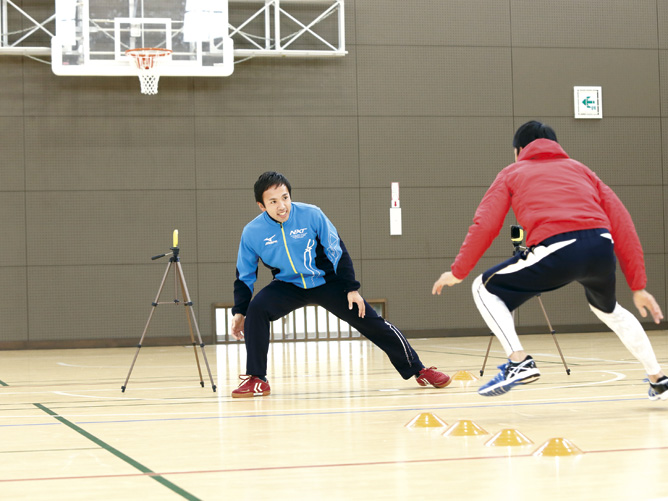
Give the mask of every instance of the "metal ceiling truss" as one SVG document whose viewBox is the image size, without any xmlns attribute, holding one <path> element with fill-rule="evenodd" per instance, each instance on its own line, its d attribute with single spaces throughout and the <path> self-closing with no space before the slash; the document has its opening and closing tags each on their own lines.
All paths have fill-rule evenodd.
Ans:
<svg viewBox="0 0 668 501">
<path fill-rule="evenodd" d="M 235 56 L 243 57 L 254 56 L 290 56 L 303 57 L 342 56 L 346 54 L 345 45 L 345 16 L 343 0 L 264 0 L 256 11 L 246 16 L 235 27 L 232 20 L 239 11 L 234 7 L 248 6 L 250 2 L 242 0 L 229 0 L 230 36 L 235 42 Z M 334 21 L 326 37 L 316 31 L 316 27 L 323 24 L 331 16 Z M 310 15 L 315 15 L 312 21 L 305 23 L 296 18 L 295 10 L 307 10 Z M 254 35 L 244 29 L 263 21 L 264 28 Z M 300 42 L 304 42 L 308 47 L 300 46 Z M 303 41 L 308 37 L 308 42 Z"/>
<path fill-rule="evenodd" d="M 347 54 L 345 47 L 345 21 L 344 0 L 229 0 L 229 34 L 234 42 L 234 57 L 245 60 L 252 57 L 312 57 L 343 56 Z M 55 35 L 55 12 L 41 22 L 37 20 L 12 0 L 0 0 L 0 55 L 41 56 L 51 55 L 50 39 Z"/>
<path fill-rule="evenodd" d="M 33 35 L 41 31 L 50 37 L 55 35 L 44 26 L 55 21 L 55 12 L 45 20 L 41 22 L 36 20 L 15 3 L 11 0 L 0 0 L 0 55 L 30 55 L 37 56 L 50 55 L 51 51 L 50 46 L 39 47 L 23 45 Z M 18 19 L 24 18 L 30 25 L 27 29 L 19 25 L 15 26 L 10 26 L 10 8 L 19 14 Z"/>
</svg>

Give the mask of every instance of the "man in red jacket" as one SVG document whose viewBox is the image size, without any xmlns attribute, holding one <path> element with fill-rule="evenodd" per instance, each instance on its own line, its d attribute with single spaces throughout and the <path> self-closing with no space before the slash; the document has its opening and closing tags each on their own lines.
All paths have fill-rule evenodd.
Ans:
<svg viewBox="0 0 668 501">
<path fill-rule="evenodd" d="M 595 315 L 616 333 L 626 347 L 643 365 L 650 383 L 649 396 L 651 400 L 668 400 L 668 379 L 661 370 L 647 335 L 636 317 L 617 303 L 615 292 L 615 254 L 633 294 L 634 304 L 644 318 L 648 311 L 657 325 L 664 316 L 654 297 L 645 290 L 646 276 L 642 249 L 630 215 L 617 196 L 586 166 L 570 158 L 558 143 L 554 129 L 537 121 L 530 121 L 518 128 L 513 139 L 516 161 L 501 171 L 484 196 L 475 214 L 473 222 L 450 271 L 443 273 L 433 286 L 432 293 L 440 295 L 443 287 L 458 284 L 468 275 L 499 233 L 510 206 L 526 234 L 527 250 L 488 270 L 474 280 L 472 288 L 475 302 L 486 323 L 501 343 L 509 359 L 497 376 L 479 389 L 479 394 L 489 397 L 504 394 L 517 385 L 529 383 L 538 379 L 540 372 L 531 356 L 525 353 L 516 332 L 511 312 L 529 299 L 541 293 L 557 289 L 575 281 L 583 285 L 590 308 Z"/>
</svg>

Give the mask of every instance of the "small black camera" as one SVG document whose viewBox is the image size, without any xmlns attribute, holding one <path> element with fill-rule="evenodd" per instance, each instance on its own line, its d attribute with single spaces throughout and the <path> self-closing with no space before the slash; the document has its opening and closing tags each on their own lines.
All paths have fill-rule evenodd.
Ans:
<svg viewBox="0 0 668 501">
<path fill-rule="evenodd" d="M 514 242 L 520 242 L 523 240 L 524 236 L 523 228 L 521 226 L 517 225 L 512 225 L 510 226 L 511 234 L 511 240 Z"/>
</svg>

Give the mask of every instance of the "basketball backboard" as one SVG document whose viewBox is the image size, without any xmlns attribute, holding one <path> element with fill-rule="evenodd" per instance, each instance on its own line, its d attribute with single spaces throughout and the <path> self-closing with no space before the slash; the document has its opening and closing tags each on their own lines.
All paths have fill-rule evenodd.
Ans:
<svg viewBox="0 0 668 501">
<path fill-rule="evenodd" d="M 126 55 L 126 50 L 147 47 L 172 50 L 169 57 L 161 58 L 159 72 L 161 76 L 229 76 L 234 70 L 233 40 L 229 37 L 228 16 L 228 0 L 56 0 L 56 36 L 52 38 L 52 71 L 58 75 L 137 76 L 137 69 L 130 56 Z"/>
</svg>

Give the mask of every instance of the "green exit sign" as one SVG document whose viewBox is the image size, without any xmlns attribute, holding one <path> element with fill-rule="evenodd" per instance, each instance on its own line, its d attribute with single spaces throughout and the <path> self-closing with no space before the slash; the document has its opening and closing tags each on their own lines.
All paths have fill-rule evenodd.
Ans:
<svg viewBox="0 0 668 501">
<path fill-rule="evenodd" d="M 575 118 L 594 119 L 602 119 L 602 107 L 601 86 L 574 86 L 574 114 Z"/>
</svg>

